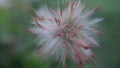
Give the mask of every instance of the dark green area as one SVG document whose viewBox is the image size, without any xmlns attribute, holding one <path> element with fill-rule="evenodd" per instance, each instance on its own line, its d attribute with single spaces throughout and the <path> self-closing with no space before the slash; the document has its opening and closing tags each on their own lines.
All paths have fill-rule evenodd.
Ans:
<svg viewBox="0 0 120 68">
<path fill-rule="evenodd" d="M 0 7 L 0 68 L 62 68 L 62 64 L 61 64 L 55 60 L 51 59 L 48 60 L 41 64 L 40 63 L 40 59 L 42 59 L 38 56 L 34 55 L 34 53 L 37 49 L 35 45 L 35 38 L 28 30 L 29 27 L 31 23 L 31 19 L 32 20 L 29 16 L 34 14 L 31 9 L 31 7 L 35 9 L 38 9 L 40 5 L 41 6 L 46 3 L 54 8 L 55 8 L 54 3 L 51 5 L 50 3 L 53 1 L 49 0 L 10 0 L 12 4 L 12 7 L 10 8 L 4 8 Z M 101 48 L 97 48 L 93 50 L 96 56 L 96 61 L 95 65 L 88 64 L 84 67 L 87 68 L 120 68 L 120 0 L 85 0 L 85 4 L 87 4 L 91 6 L 92 9 L 95 6 L 100 6 L 101 8 L 97 13 L 96 11 L 96 16 L 103 18 L 104 18 L 104 21 L 100 23 L 96 24 L 99 26 L 95 28 L 103 33 L 100 37 L 99 40 L 100 40 L 99 42 L 102 46 Z M 76 68 L 75 64 L 70 60 L 67 60 L 67 68 Z M 60 2 L 64 3 L 63 0 Z"/>
</svg>

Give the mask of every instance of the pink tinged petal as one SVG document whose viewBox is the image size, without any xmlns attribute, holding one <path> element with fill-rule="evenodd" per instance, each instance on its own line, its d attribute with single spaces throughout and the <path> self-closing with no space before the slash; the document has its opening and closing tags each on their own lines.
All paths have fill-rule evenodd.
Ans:
<svg viewBox="0 0 120 68">
<path fill-rule="evenodd" d="M 69 37 L 72 37 L 76 35 L 75 31 L 74 33 L 73 31 L 70 35 L 69 33 Z"/>
<path fill-rule="evenodd" d="M 86 61 L 84 62 L 94 63 L 95 56 L 93 54 L 89 49 L 85 50 L 87 49 L 82 49 L 82 50 L 85 54 L 86 55 L 84 59 Z"/>
<path fill-rule="evenodd" d="M 69 27 L 70 24 L 64 24 L 64 28 L 65 28 Z"/>
<path fill-rule="evenodd" d="M 48 7 L 48 10 L 53 14 L 57 14 L 57 12 Z"/>
<path fill-rule="evenodd" d="M 36 18 L 32 16 L 31 17 L 33 20 L 44 21 L 50 20 L 49 21 L 54 19 L 50 18 L 45 18 L 44 16 L 40 16 L 40 14 L 38 18 L 37 16 Z"/>
<path fill-rule="evenodd" d="M 89 6 L 87 6 L 89 5 L 85 6 L 81 12 L 85 11 Z"/>
<path fill-rule="evenodd" d="M 44 17 L 42 15 L 38 15 L 41 14 L 33 8 L 29 8 L 35 13 L 36 13 L 36 14 L 38 18 L 36 19 L 43 20 L 44 20 Z M 35 20 L 35 16 L 34 18 L 31 14 L 30 17 L 34 20 Z"/>
<path fill-rule="evenodd" d="M 66 68 L 66 63 L 65 65 L 66 60 L 66 56 L 64 56 L 63 63 L 64 68 Z"/>
<path fill-rule="evenodd" d="M 77 10 L 76 11 L 81 11 L 78 13 L 81 13 L 81 12 L 83 9 L 84 8 L 79 8 L 82 6 L 83 0 L 80 0 L 80 1 L 76 3 L 76 8 Z M 78 10 L 78 9 L 79 9 L 80 10 Z M 78 14 L 78 15 L 79 15 L 80 14 Z"/>
<path fill-rule="evenodd" d="M 48 18 L 38 17 L 39 21 L 47 21 L 50 20 L 48 21 L 54 20 L 52 18 Z"/>
<path fill-rule="evenodd" d="M 90 58 L 91 57 L 86 57 L 85 60 L 86 63 L 89 63 L 94 64 L 94 59 Z"/>
<path fill-rule="evenodd" d="M 81 30 L 85 27 L 81 25 L 80 26 L 76 26 L 73 30 L 73 32 L 76 32 Z"/>
<path fill-rule="evenodd" d="M 90 63 L 95 64 L 95 55 L 92 55 L 89 61 Z"/>
<path fill-rule="evenodd" d="M 66 62 L 65 64 L 66 60 L 66 54 L 64 54 L 61 58 L 60 62 L 62 62 L 64 68 L 66 68 Z"/>
<path fill-rule="evenodd" d="M 79 59 L 80 60 L 82 56 L 80 52 L 79 51 L 75 49 L 75 54 L 78 60 Z"/>
<path fill-rule="evenodd" d="M 79 25 L 81 26 L 79 26 L 75 28 L 80 30 L 85 26 Z"/>
<path fill-rule="evenodd" d="M 81 48 L 82 52 L 84 53 L 87 58 L 88 56 L 88 58 L 92 56 L 93 54 L 90 49 L 87 49 Z"/>
<path fill-rule="evenodd" d="M 92 37 L 88 36 L 86 36 L 87 39 L 98 47 L 100 47 L 100 46 Z"/>
<path fill-rule="evenodd" d="M 58 36 L 63 37 L 64 35 L 64 34 L 60 32 L 55 34 L 57 35 L 55 36 Z"/>
<path fill-rule="evenodd" d="M 50 54 L 51 53 L 47 52 L 41 61 L 40 64 L 44 62 L 50 55 Z"/>
<path fill-rule="evenodd" d="M 82 58 L 82 54 L 76 49 L 78 48 L 75 48 L 75 54 L 78 62 L 76 63 L 78 63 L 78 67 L 80 68 L 84 68 L 83 67 L 85 63 Z"/>
<path fill-rule="evenodd" d="M 44 46 L 35 54 L 40 55 L 42 53 L 45 48 L 45 46 Z"/>
<path fill-rule="evenodd" d="M 73 2 L 71 6 L 71 11 L 73 11 L 75 6 L 74 7 L 75 3 Z"/>
<path fill-rule="evenodd" d="M 55 18 L 55 21 L 58 27 L 59 25 L 60 27 L 61 23 L 59 19 Z"/>
<path fill-rule="evenodd" d="M 44 19 L 44 17 L 42 16 L 37 17 L 29 16 L 35 21 L 43 21 Z"/>
<path fill-rule="evenodd" d="M 31 15 L 30 17 L 34 20 L 40 20 L 38 21 L 49 20 L 46 18 L 42 15 L 40 15 L 36 17 L 34 17 Z M 37 14 L 41 14 L 35 10 L 33 11 L 36 12 Z"/>
<path fill-rule="evenodd" d="M 41 21 L 41 20 L 44 21 L 48 21 L 49 20 L 50 21 L 54 19 L 50 18 L 41 18 L 43 17 L 39 18 L 41 17 L 37 18 Z"/>
<path fill-rule="evenodd" d="M 78 2 L 78 6 L 80 6 L 82 4 L 84 0 L 81 0 Z"/>
<path fill-rule="evenodd" d="M 60 19 L 58 19 L 58 20 L 58 24 L 60 27 L 61 23 Z"/>
<path fill-rule="evenodd" d="M 79 40 L 75 41 L 77 44 L 85 49 L 88 49 L 93 47 L 86 42 L 87 41 L 82 40 Z"/>
<path fill-rule="evenodd" d="M 47 28 L 43 26 L 39 23 L 37 22 L 39 21 L 35 20 L 36 25 L 41 29 L 47 29 Z"/>
<path fill-rule="evenodd" d="M 40 21 L 42 21 L 46 19 L 42 16 L 39 16 L 38 19 Z"/>
<path fill-rule="evenodd" d="M 60 15 L 62 18 L 62 9 L 60 9 Z"/>
<path fill-rule="evenodd" d="M 96 10 L 100 9 L 100 6 L 98 6 L 94 8 L 93 11 L 98 11 Z"/>
<path fill-rule="evenodd" d="M 79 68 L 83 68 L 85 64 L 85 62 L 81 60 L 80 62 L 79 60 L 78 67 Z"/>
<path fill-rule="evenodd" d="M 97 19 L 93 19 L 93 20 L 88 22 L 87 24 L 86 22 L 86 26 L 90 26 L 94 24 L 98 23 L 104 19 L 101 18 L 95 18 Z"/>
<path fill-rule="evenodd" d="M 43 16 L 39 15 L 38 17 L 29 16 L 34 20 L 42 21 L 46 21 L 49 20 L 49 21 L 54 19 L 50 18 L 46 18 Z"/>
<path fill-rule="evenodd" d="M 29 31 L 33 34 L 38 34 L 38 32 L 32 29 L 27 30 Z"/>
<path fill-rule="evenodd" d="M 90 59 L 88 58 L 90 57 L 85 57 L 85 62 L 87 62 L 88 63 Z"/>
<path fill-rule="evenodd" d="M 100 7 L 98 6 L 96 7 L 89 12 L 86 13 L 84 17 L 87 18 L 92 15 L 94 11 L 98 10 Z"/>
<path fill-rule="evenodd" d="M 80 5 L 76 7 L 76 12 L 74 16 L 74 17 L 79 19 L 80 16 L 82 12 L 83 12 L 90 6 L 86 5 L 88 6 L 80 6 Z"/>
<path fill-rule="evenodd" d="M 47 44 L 49 45 L 44 46 L 46 47 L 44 48 L 43 49 L 43 53 L 45 53 L 45 57 L 42 59 L 41 63 L 47 58 L 51 55 L 51 52 L 58 40 L 59 39 L 56 39 L 51 42 Z"/>
<path fill-rule="evenodd" d="M 68 12 L 68 1 L 65 5 L 66 12 Z"/>
<path fill-rule="evenodd" d="M 93 32 L 93 33 L 100 34 L 101 36 L 102 32 L 96 30 L 91 28 L 92 29 L 87 29 L 89 30 Z"/>
</svg>

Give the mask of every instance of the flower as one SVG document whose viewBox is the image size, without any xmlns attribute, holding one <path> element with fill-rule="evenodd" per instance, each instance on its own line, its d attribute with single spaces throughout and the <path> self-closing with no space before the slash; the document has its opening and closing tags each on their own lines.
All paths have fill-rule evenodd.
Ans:
<svg viewBox="0 0 120 68">
<path fill-rule="evenodd" d="M 95 30 L 90 26 L 94 26 L 94 24 L 99 22 L 103 20 L 104 19 L 99 18 L 91 19 L 91 15 L 93 15 L 94 11 L 95 11 L 100 7 L 95 7 L 95 8 L 89 11 L 87 10 L 88 8 L 88 6 L 84 6 L 82 0 L 78 0 L 77 2 L 66 2 L 64 9 L 60 8 L 56 11 L 48 7 L 41 8 L 38 12 L 36 12 L 37 17 L 33 17 L 34 21 L 34 26 L 31 27 L 30 30 L 32 33 L 36 34 L 39 40 L 38 39 L 38 44 L 42 46 L 41 47 L 39 53 L 39 54 L 44 55 L 43 61 L 44 60 L 50 56 L 56 57 L 58 59 L 62 62 L 64 67 L 66 66 L 65 64 L 67 57 L 69 57 L 81 68 L 87 63 L 90 62 L 90 63 L 94 61 L 94 55 L 91 51 L 92 48 L 96 47 L 100 47 L 100 46 L 91 35 L 92 34 L 100 34 L 100 32 Z"/>
</svg>

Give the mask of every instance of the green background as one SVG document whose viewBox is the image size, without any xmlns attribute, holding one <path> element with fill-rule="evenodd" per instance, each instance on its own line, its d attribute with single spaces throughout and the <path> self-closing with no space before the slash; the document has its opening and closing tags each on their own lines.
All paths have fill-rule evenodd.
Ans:
<svg viewBox="0 0 120 68">
<path fill-rule="evenodd" d="M 38 9 L 39 6 L 41 6 L 46 3 L 49 5 L 52 1 L 53 0 L 8 0 L 11 2 L 12 6 L 13 7 L 6 8 L 0 7 L 0 68 L 63 68 L 61 64 L 54 59 L 53 58 L 51 59 L 46 60 L 44 63 L 40 64 L 40 56 L 36 56 L 35 53 L 36 49 L 37 51 L 38 49 L 35 43 L 35 36 L 31 34 L 28 30 L 29 26 L 30 27 L 32 19 L 29 16 L 35 14 L 31 11 L 30 7 L 35 8 L 33 9 Z M 96 60 L 94 65 L 90 64 L 85 65 L 85 67 L 83 68 L 120 68 L 120 0 L 85 0 L 85 4 L 87 4 L 91 6 L 92 9 L 95 6 L 99 6 L 101 7 L 99 11 L 96 12 L 95 16 L 97 16 L 105 19 L 104 20 L 104 21 L 100 23 L 98 23 L 96 29 L 102 32 L 102 34 L 99 39 L 100 40 L 99 43 L 100 43 L 102 47 L 100 48 L 96 48 L 92 51 L 94 52 L 96 56 Z M 67 60 L 67 68 L 76 68 L 76 66 L 71 60 Z M 54 4 L 51 6 L 53 6 Z"/>
</svg>

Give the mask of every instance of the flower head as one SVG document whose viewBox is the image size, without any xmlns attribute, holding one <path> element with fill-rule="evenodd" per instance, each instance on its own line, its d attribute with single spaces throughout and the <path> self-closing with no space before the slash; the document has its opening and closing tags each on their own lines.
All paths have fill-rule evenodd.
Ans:
<svg viewBox="0 0 120 68">
<path fill-rule="evenodd" d="M 49 57 L 50 56 L 56 57 L 58 59 L 62 62 L 64 67 L 65 67 L 65 64 L 67 57 L 70 57 L 78 66 L 82 68 L 83 67 L 85 63 L 89 62 L 93 62 L 94 58 L 94 56 L 92 52 L 91 51 L 92 48 L 96 46 L 96 47 L 100 47 L 100 45 L 91 37 L 90 33 L 100 34 L 98 33 L 101 33 L 97 31 L 91 27 L 89 26 L 93 26 L 96 23 L 100 22 L 102 19 L 99 18 L 91 19 L 91 15 L 100 7 L 95 7 L 95 8 L 89 11 L 85 11 L 89 8 L 88 7 L 83 5 L 82 2 L 82 0 L 78 0 L 78 2 L 67 2 L 65 5 L 64 9 L 59 8 L 57 11 L 55 11 L 52 9 L 48 7 L 41 8 L 38 12 L 36 12 L 37 17 L 34 17 L 34 26 L 29 30 L 33 33 L 37 35 L 39 40 L 38 42 L 41 46 L 39 53 L 44 56 L 43 60 Z"/>
</svg>

